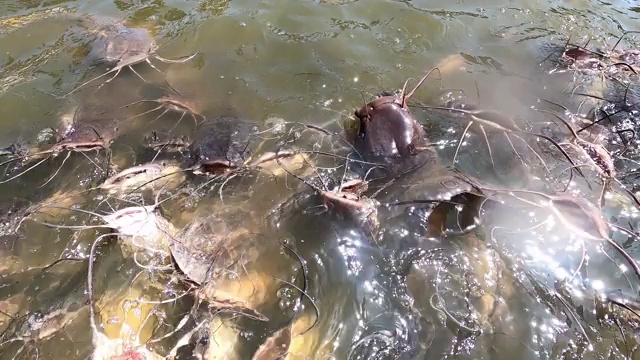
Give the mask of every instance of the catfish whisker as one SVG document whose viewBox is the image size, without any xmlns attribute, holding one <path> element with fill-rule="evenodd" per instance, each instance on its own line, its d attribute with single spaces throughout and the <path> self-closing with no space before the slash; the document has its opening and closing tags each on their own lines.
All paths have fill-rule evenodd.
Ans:
<svg viewBox="0 0 640 360">
<path fill-rule="evenodd" d="M 594 121 L 591 123 L 576 131 L 578 133 L 587 129 L 605 120 L 610 120 L 608 121 L 613 122 L 611 117 L 620 113 L 625 112 L 627 110 L 623 108 L 612 113 L 608 113 L 603 117 Z M 631 105 L 632 106 L 640 105 L 640 101 Z"/>
<path fill-rule="evenodd" d="M 104 238 L 111 236 L 117 236 L 117 233 L 109 233 L 107 234 L 103 234 L 96 238 L 91 247 L 89 258 L 89 264 L 87 276 L 87 289 L 89 302 L 90 312 L 90 326 L 92 330 L 94 337 L 94 347 L 95 345 L 95 335 L 100 333 L 96 324 L 95 319 L 95 309 L 93 295 L 93 271 L 95 255 L 98 245 L 102 242 Z"/>
<path fill-rule="evenodd" d="M 401 103 L 402 108 L 406 108 L 408 100 L 409 100 L 420 87 L 429 76 L 432 72 L 437 71 L 438 73 L 439 79 L 441 83 L 442 81 L 442 75 L 439 68 L 438 67 L 434 67 L 425 75 L 423 77 L 414 88 L 408 95 L 405 95 L 404 90 L 404 89 L 401 97 L 402 101 L 402 105 Z"/>
<path fill-rule="evenodd" d="M 143 81 L 143 82 L 148 83 L 148 81 L 143 78 L 131 65 L 127 67 L 129 68 L 129 69 Z"/>
<path fill-rule="evenodd" d="M 469 121 L 462 134 L 458 142 L 458 144 L 455 151 L 452 163 L 452 166 L 455 166 L 459 151 L 462 145 L 470 127 L 472 126 L 473 122 L 474 121 Z"/>
<path fill-rule="evenodd" d="M 519 159 L 523 166 L 525 166 L 525 162 L 521 155 L 518 152 L 509 136 L 509 134 L 503 133 L 506 139 L 510 145 L 513 151 Z M 536 151 L 530 148 L 532 151 L 538 158 L 542 163 L 542 164 L 545 168 L 545 169 L 549 174 L 549 171 L 545 163 L 542 159 L 537 153 Z"/>
<path fill-rule="evenodd" d="M 609 69 L 609 67 L 622 66 L 626 68 L 632 72 L 636 75 L 638 75 L 638 74 L 633 67 L 629 64 L 625 62 L 618 62 L 620 63 L 615 63 L 608 66 Z"/>
<path fill-rule="evenodd" d="M 196 192 L 215 181 L 220 179 L 224 176 L 220 175 L 219 176 L 215 176 L 211 179 L 200 185 L 193 191 Z M 176 193 L 176 194 L 170 196 L 164 199 L 155 205 L 155 206 L 159 206 L 159 205 L 176 197 L 180 195 L 180 193 Z M 192 167 L 192 168 L 186 170 L 192 170 L 196 169 Z"/>
<path fill-rule="evenodd" d="M 348 158 L 345 156 L 343 156 L 326 152 L 314 150 L 303 150 L 299 153 L 306 154 L 313 154 L 331 157 L 338 159 L 346 160 Z M 366 161 L 358 159 L 350 159 L 350 161 L 363 164 L 366 165 L 372 165 L 381 167 L 385 167 L 384 164 L 380 163 Z"/>
<path fill-rule="evenodd" d="M 203 320 L 193 329 L 189 331 L 189 332 L 179 339 L 173 348 L 168 352 L 167 359 L 172 359 L 176 357 L 177 355 L 178 349 L 188 344 L 192 336 L 204 326 L 207 322 L 206 320 Z"/>
<path fill-rule="evenodd" d="M 90 225 L 92 226 L 86 225 L 82 226 L 64 225 L 51 224 L 51 223 L 35 220 L 33 220 L 33 221 L 46 226 L 53 228 L 57 228 L 75 230 L 83 231 L 84 230 L 97 229 L 101 229 L 105 228 L 107 229 L 111 229 L 111 227 L 107 225 Z"/>
<path fill-rule="evenodd" d="M 296 174 L 292 172 L 284 166 L 280 160 L 280 156 L 277 156 L 280 150 L 280 148 L 279 147 L 276 151 L 276 161 L 281 168 L 287 173 L 297 179 L 301 182 L 308 186 L 312 189 L 317 193 L 319 194 L 323 192 L 324 191 L 320 189 L 306 180 Z M 323 181 L 323 185 L 326 186 L 324 183 Z"/>
<path fill-rule="evenodd" d="M 43 159 L 34 165 L 30 167 L 24 171 L 6 180 L 0 181 L 0 184 L 3 184 L 11 181 L 23 175 L 29 171 L 34 169 L 38 166 L 50 158 L 45 158 Z"/>
<path fill-rule="evenodd" d="M 579 319 L 577 314 L 571 309 L 569 305 L 563 297 L 559 293 L 555 292 L 553 294 L 555 298 L 559 300 L 564 306 L 566 311 L 573 317 L 574 321 L 577 325 L 581 332 L 583 336 L 589 345 L 590 348 L 592 345 L 590 340 L 588 337 L 586 332 Z"/>
<path fill-rule="evenodd" d="M 86 157 L 90 162 L 94 164 L 95 167 L 99 169 L 102 173 L 106 173 L 106 171 L 101 167 L 86 154 L 85 153 L 84 151 L 80 151 L 79 153 Z"/>
<path fill-rule="evenodd" d="M 162 145 L 158 150 L 152 159 L 151 162 L 154 162 L 160 154 L 169 144 L 169 142 L 162 144 Z"/>
<path fill-rule="evenodd" d="M 150 339 L 144 344 L 147 345 L 159 342 L 175 334 L 186 325 L 190 315 L 188 314 L 182 318 L 174 330 L 156 339 Z M 196 329 L 198 328 L 197 326 Z"/>
<path fill-rule="evenodd" d="M 495 171 L 495 164 L 492 151 L 491 145 L 490 145 L 487 133 L 484 127 L 485 126 L 479 125 L 479 127 L 484 137 L 485 143 L 486 143 L 490 158 L 492 165 Z"/>
<path fill-rule="evenodd" d="M 630 190 L 621 182 L 617 178 L 613 177 L 609 178 L 614 181 L 620 186 L 621 186 L 624 191 L 625 189 L 625 192 L 632 197 L 632 198 L 637 205 L 640 206 L 640 201 L 634 193 Z"/>
<path fill-rule="evenodd" d="M 236 173 L 232 175 L 227 177 L 221 185 L 219 189 L 219 196 L 222 203 L 224 204 L 223 195 L 223 189 L 224 187 L 229 181 L 238 176 L 238 174 Z"/>
<path fill-rule="evenodd" d="M 104 77 L 113 72 L 117 72 L 116 73 L 114 77 L 118 75 L 121 69 L 121 67 L 115 67 L 110 70 L 83 83 L 68 93 L 62 96 L 62 98 L 64 98 L 74 93 L 80 89 L 93 82 L 94 81 Z M 113 79 L 113 77 L 109 79 L 109 81 Z"/>
<path fill-rule="evenodd" d="M 166 73 L 160 70 L 147 58 L 145 61 L 151 68 L 155 70 L 164 75 L 166 75 Z"/>
<path fill-rule="evenodd" d="M 180 117 L 176 122 L 176 124 L 168 131 L 169 135 L 180 123 L 186 114 L 186 112 L 182 112 L 181 116 Z M 197 125 L 197 121 L 193 115 L 194 114 L 191 114 L 194 119 L 196 122 L 196 127 Z"/>
<path fill-rule="evenodd" d="M 132 119 L 138 117 L 143 116 L 150 113 L 155 112 L 155 111 L 160 109 L 163 108 L 163 105 L 160 105 L 152 109 L 136 115 L 131 118 Z M 143 100 L 146 101 L 151 101 L 149 100 Z"/>
<path fill-rule="evenodd" d="M 67 155 L 60 166 L 52 176 L 44 183 L 37 188 L 42 188 L 55 178 L 55 177 L 60 171 L 66 162 L 69 158 L 71 154 L 70 150 L 68 153 L 67 151 Z"/>
<path fill-rule="evenodd" d="M 191 60 L 200 53 L 197 50 L 195 53 L 176 59 L 170 59 L 164 58 L 156 54 L 153 55 L 154 58 L 162 62 L 169 63 L 185 63 Z"/>
<path fill-rule="evenodd" d="M 146 125 L 147 128 L 150 124 L 151 125 L 161 118 L 161 117 L 170 111 L 169 109 L 165 109 L 160 115 L 156 116 L 153 120 Z M 163 107 L 162 105 L 159 107 Z M 169 132 L 170 134 L 170 131 Z"/>
<path fill-rule="evenodd" d="M 121 68 L 118 68 L 114 75 L 103 83 L 98 86 L 94 92 L 96 92 L 100 89 L 105 85 L 109 83 L 117 77 L 121 71 L 123 67 L 119 67 Z"/>
<path fill-rule="evenodd" d="M 614 46 L 608 51 L 613 52 L 615 49 L 620 43 L 625 36 L 629 34 L 636 33 L 640 33 L 640 31 L 625 31 L 619 38 L 617 42 L 614 45 Z"/>
<path fill-rule="evenodd" d="M 517 125 L 511 123 L 507 124 L 508 120 L 500 114 L 494 111 L 489 110 L 485 111 L 471 111 L 455 108 L 436 106 L 414 106 L 420 108 L 433 109 L 457 112 L 469 116 L 472 120 L 477 122 L 481 125 L 485 125 L 497 130 L 500 131 L 511 134 L 516 133 L 520 133 L 543 139 L 549 142 L 562 153 L 562 154 L 572 165 L 576 165 L 572 158 L 567 153 L 556 141 L 546 135 L 525 130 L 518 128 Z M 499 118 L 503 124 L 498 123 L 494 121 L 483 118 L 482 115 L 488 116 L 492 116 L 495 118 Z M 584 178 L 584 174 L 578 169 L 579 174 Z"/>
<path fill-rule="evenodd" d="M 151 183 L 162 179 L 163 178 L 167 177 L 186 172 L 193 170 L 191 169 L 185 169 L 181 170 L 162 175 L 159 176 L 151 180 L 145 182 L 135 188 L 124 195 L 130 195 L 139 190 L 145 186 Z"/>
<path fill-rule="evenodd" d="M 154 103 L 158 102 L 156 100 L 142 99 L 121 106 L 117 109 L 123 109 L 139 104 L 144 103 L 148 103 L 152 102 Z M 111 110 L 107 110 L 103 112 L 101 113 L 103 114 L 108 112 Z"/>
<path fill-rule="evenodd" d="M 584 240 L 580 240 L 581 252 L 580 262 L 576 268 L 569 277 L 568 279 L 563 280 L 563 284 L 568 284 L 572 282 L 579 273 L 583 266 L 584 266 L 587 254 L 585 242 Z"/>
<path fill-rule="evenodd" d="M 45 207 L 50 208 L 58 209 L 74 211 L 91 215 L 101 218 L 102 218 L 106 215 L 102 215 L 91 211 L 78 208 L 65 207 L 61 206 L 50 205 Z"/>
</svg>

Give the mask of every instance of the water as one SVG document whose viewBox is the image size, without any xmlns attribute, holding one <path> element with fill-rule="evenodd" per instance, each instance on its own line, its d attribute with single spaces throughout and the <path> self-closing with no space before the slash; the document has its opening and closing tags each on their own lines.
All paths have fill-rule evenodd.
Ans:
<svg viewBox="0 0 640 360">
<path fill-rule="evenodd" d="M 137 104 L 117 109 L 140 99 L 160 96 L 167 82 L 186 97 L 200 114 L 251 119 L 264 129 L 272 127 L 274 118 L 317 125 L 341 133 L 343 121 L 380 91 L 399 90 L 407 78 L 419 78 L 436 64 L 441 68 L 443 89 L 462 89 L 471 101 L 535 123 L 551 120 L 530 110 L 542 96 L 575 109 L 580 102 L 568 94 L 578 83 L 570 73 L 548 75 L 551 65 L 539 63 L 548 55 L 548 44 L 563 44 L 570 35 L 572 42 L 604 47 L 613 45 L 623 31 L 639 31 L 640 11 L 634 1 L 381 1 L 231 1 L 4 1 L 0 7 L 0 146 L 34 143 L 43 128 L 59 128 L 62 115 L 73 114 L 76 105 L 91 101 L 126 118 L 154 109 L 155 104 Z M 308 300 L 294 331 L 289 358 L 337 359 L 438 358 L 508 359 L 639 358 L 632 329 L 623 338 L 614 326 L 598 323 L 592 296 L 584 289 L 624 289 L 624 294 L 637 294 L 638 281 L 612 249 L 600 250 L 601 243 L 582 241 L 563 224 L 552 224 L 514 234 L 485 231 L 473 237 L 425 238 L 401 208 L 380 209 L 381 233 L 376 243 L 367 229 L 338 214 L 320 212 L 311 191 L 295 179 L 263 175 L 235 178 L 219 198 L 218 187 L 198 201 L 201 213 L 225 214 L 233 226 L 293 245 L 308 266 L 309 292 L 320 312 L 314 329 L 296 337 L 316 316 Z M 93 229 L 80 232 L 25 221 L 17 235 L 9 232 L 5 223 L 0 252 L 7 269 L 0 266 L 0 310 L 15 319 L 35 310 L 50 311 L 63 300 L 86 301 L 86 260 L 92 241 L 105 230 Z M 247 246 L 247 268 L 258 273 L 249 283 L 267 288 L 261 309 L 272 321 L 267 325 L 251 320 L 236 320 L 240 330 L 224 325 L 218 334 L 221 344 L 238 342 L 231 351 L 219 350 L 219 358 L 249 359 L 271 333 L 289 323 L 298 291 L 273 276 L 302 286 L 297 258 L 274 243 L 254 237 Z M 144 81 L 127 69 L 95 93 L 93 86 L 64 99 L 56 98 L 106 70 L 88 61 L 87 36 L 78 29 L 78 19 L 96 15 L 149 29 L 155 36 L 160 57 L 173 59 L 199 52 L 192 61 L 173 65 L 150 59 L 164 75 L 144 63 L 134 67 Z M 174 330 L 194 303 L 186 285 L 162 277 L 136 285 L 149 274 L 111 242 L 100 249 L 95 271 L 95 297 L 145 294 L 146 301 L 167 301 L 156 306 L 154 340 Z M 72 156 L 53 180 L 40 188 L 63 162 L 64 154 L 12 182 L 0 184 L 0 202 L 8 220 L 10 206 L 19 209 L 57 193 L 96 186 L 104 176 L 104 153 Z M 111 161 L 120 170 L 152 159 L 154 154 L 140 145 L 154 131 L 161 135 L 193 137 L 193 120 L 187 116 L 172 130 L 180 115 L 169 114 L 154 122 L 163 109 L 136 117 L 134 129 L 121 134 L 111 146 Z M 86 311 L 50 337 L 24 346 L 22 342 L 0 344 L 0 358 L 87 358 L 93 347 Z M 463 126 L 415 108 L 416 117 L 426 126 L 431 143 L 436 141 L 443 163 L 450 163 Z M 459 167 L 474 176 L 495 180 L 486 146 L 476 135 L 461 148 Z M 489 135 L 497 169 L 507 171 L 512 185 L 522 180 L 516 157 L 501 133 Z M 505 226 L 533 227 L 550 214 L 547 208 L 516 210 L 507 207 L 493 215 Z M 637 210 L 627 197 L 609 199 L 605 211 L 621 227 L 636 223 Z M 164 213 L 179 228 L 194 219 L 194 198 L 165 203 Z M 301 148 L 338 152 L 346 146 L 307 129 L 295 144 Z M 179 338 L 205 318 L 203 310 L 176 334 L 148 345 L 156 353 L 166 356 Z M 429 79 L 412 100 L 425 104 L 438 98 L 438 81 Z M 42 221 L 71 225 L 87 223 L 86 213 L 58 213 Z M 105 202 L 89 196 L 63 204 L 88 210 L 108 211 Z M 340 176 L 344 160 L 316 157 L 321 172 Z M 570 291 L 576 303 L 567 305 L 557 294 Z M 269 214 L 274 207 L 293 199 L 282 214 Z M 585 271 L 573 273 L 582 261 L 582 251 L 589 254 Z M 573 287 L 557 289 L 558 279 L 569 279 Z M 543 154 L 550 167 L 565 160 Z M 598 189 L 587 190 L 584 196 L 597 202 Z M 50 269 L 41 269 L 57 259 L 69 259 Z M 9 318 L 0 314 L 0 331 L 4 331 Z M 381 197 L 390 203 L 398 194 L 391 192 Z M 132 205 L 112 198 L 109 205 Z M 627 250 L 637 258 L 637 245 Z M 624 243 L 625 237 L 618 233 L 613 238 Z M 235 236 L 228 226 L 223 235 Z M 632 34 L 628 43 L 638 44 Z"/>
</svg>

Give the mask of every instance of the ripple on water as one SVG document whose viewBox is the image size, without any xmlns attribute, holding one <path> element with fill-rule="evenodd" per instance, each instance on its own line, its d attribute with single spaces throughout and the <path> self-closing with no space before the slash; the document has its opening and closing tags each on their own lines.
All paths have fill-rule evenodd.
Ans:
<svg viewBox="0 0 640 360">
<path fill-rule="evenodd" d="M 274 239 L 286 239 L 308 265 L 309 295 L 318 305 L 319 319 L 307 298 L 299 314 L 293 313 L 300 292 L 292 285 L 273 281 L 277 269 L 287 281 L 300 286 L 300 266 L 288 252 L 257 247 L 254 261 L 267 276 L 236 266 L 234 274 L 219 281 L 228 293 L 240 286 L 242 296 L 259 286 L 254 305 L 275 321 L 268 324 L 213 316 L 208 307 L 190 308 L 196 300 L 178 283 L 180 273 L 159 274 L 144 295 L 161 294 L 150 301 L 167 301 L 151 315 L 162 319 L 160 336 L 171 332 L 190 313 L 208 321 L 191 341 L 194 347 L 221 340 L 208 350 L 215 355 L 248 359 L 283 324 L 291 325 L 290 359 L 330 357 L 341 359 L 479 358 L 506 359 L 634 357 L 633 343 L 638 324 L 631 311 L 617 324 L 619 309 L 607 298 L 634 298 L 640 285 L 628 262 L 603 241 L 583 240 L 544 207 L 528 204 L 501 204 L 491 217 L 490 226 L 462 235 L 425 237 L 423 215 L 419 210 L 380 211 L 381 235 L 325 209 L 311 190 L 294 205 L 286 205 Z M 513 114 L 536 103 L 537 94 L 554 95 L 579 83 L 572 74 L 547 76 L 535 66 L 546 43 L 563 44 L 570 35 L 574 42 L 610 47 L 622 30 L 638 30 L 636 8 L 628 2 L 494 0 L 475 5 L 469 2 L 320 0 L 312 1 L 235 1 L 111 2 L 92 0 L 69 7 L 80 13 L 106 14 L 145 27 L 154 27 L 165 58 L 201 51 L 194 64 L 159 65 L 167 80 L 208 114 L 250 118 L 259 122 L 271 117 L 323 125 L 345 119 L 374 93 L 400 88 L 406 78 L 418 76 L 445 58 L 453 71 L 444 75 L 446 88 L 461 88 L 473 98 L 476 80 L 480 90 L 479 103 Z M 83 64 L 85 36 L 66 31 L 70 23 L 52 18 L 60 8 L 41 2 L 8 1 L 0 5 L 3 57 L 0 87 L 2 141 L 13 142 L 19 134 L 32 140 L 44 126 L 57 125 L 56 108 L 68 106 L 41 93 L 72 87 L 70 78 L 98 73 Z M 0 332 L 10 318 L 36 311 L 55 310 L 59 299 L 85 299 L 86 261 L 63 262 L 44 272 L 41 268 L 61 257 L 83 259 L 99 232 L 61 230 L 26 221 L 18 233 L 1 234 L 0 297 Z M 306 188 L 292 178 L 247 176 L 225 184 L 224 206 L 208 212 L 220 217 L 234 197 L 258 216 Z M 71 188 L 89 187 L 99 180 L 102 163 L 78 170 L 68 165 L 48 188 L 35 190 L 62 161 L 58 158 L 22 178 L 20 184 L 0 184 L 3 202 L 17 194 L 32 201 L 57 192 L 62 183 Z M 96 294 L 130 292 L 135 296 L 128 306 L 145 297 L 130 284 L 151 271 L 122 258 L 118 245 L 104 244 L 96 261 Z M 151 130 L 166 129 L 194 134 L 192 127 L 173 128 L 179 117 L 167 116 L 150 125 L 157 114 L 140 115 L 141 129 L 123 135 L 111 149 L 116 163 L 149 162 L 148 153 L 139 149 L 139 140 Z M 84 358 L 92 349 L 85 315 L 41 346 L 41 358 Z M 75 100 L 99 99 L 105 107 L 118 107 L 150 94 L 135 74 L 128 71 L 91 96 L 79 95 Z M 456 148 L 449 138 L 459 136 L 465 124 L 416 112 L 443 154 Z M 638 212 L 630 201 L 618 193 L 606 196 L 606 217 L 617 224 L 638 226 Z M 340 152 L 346 145 L 332 135 L 309 136 L 309 132 L 287 129 L 262 136 L 300 135 L 295 146 Z M 215 186 L 209 197 L 165 202 L 171 220 L 185 220 L 195 205 L 223 205 Z M 476 150 L 476 136 L 463 147 L 464 161 L 473 162 L 478 176 L 486 176 L 491 168 L 486 148 Z M 127 311 L 105 300 L 97 304 L 104 311 L 107 333 L 117 338 Z M 91 210 L 100 202 L 106 212 L 120 204 L 113 198 L 87 196 L 67 204 Z M 512 150 L 496 133 L 489 139 L 497 156 L 502 167 L 511 168 Z M 318 159 L 319 173 L 339 177 L 346 159 Z M 165 355 L 182 333 L 198 327 L 191 318 L 179 334 L 150 345 L 153 350 Z M 75 225 L 91 223 L 86 216 L 50 212 L 46 221 Z M 640 253 L 637 241 L 618 231 L 611 235 L 636 259 Z M 0 333 L 0 359 L 11 359 L 22 343 L 3 344 L 5 333 Z M 163 75 L 144 65 L 136 69 L 146 80 L 164 86 Z M 414 101 L 427 103 L 437 82 L 429 82 Z M 66 165 L 88 164 L 94 154 L 77 155 Z M 638 117 L 632 113 L 619 126 L 636 127 Z M 583 192 L 585 199 L 597 196 L 599 182 L 593 180 L 593 190 Z M 136 315 L 132 328 L 144 329 L 140 341 L 150 338 Z M 238 216 L 234 227 L 247 228 L 248 217 Z M 563 94 L 553 101 L 579 104 Z M 234 282 L 244 270 L 252 281 Z M 17 221 L 3 217 L 5 232 Z M 625 156 L 637 162 L 638 151 L 631 149 Z M 261 216 L 255 227 L 272 228 Z M 210 181 L 189 177 L 189 186 Z M 545 119 L 528 113 L 535 125 Z M 149 313 L 147 302 L 135 315 Z M 393 191 L 411 194 L 396 183 Z M 462 54 L 462 61 L 451 60 L 451 54 Z M 127 117 L 144 112 L 136 106 Z M 176 296 L 185 301 L 173 307 Z M 636 298 L 628 307 L 638 309 Z M 631 173 L 627 183 L 637 182 Z"/>
</svg>

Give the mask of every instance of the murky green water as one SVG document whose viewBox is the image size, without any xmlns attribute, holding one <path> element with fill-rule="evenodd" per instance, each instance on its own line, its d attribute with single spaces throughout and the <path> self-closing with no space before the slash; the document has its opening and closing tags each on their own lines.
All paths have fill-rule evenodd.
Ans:
<svg viewBox="0 0 640 360">
<path fill-rule="evenodd" d="M 270 127 L 272 118 L 321 126 L 330 131 L 341 131 L 342 122 L 375 94 L 401 88 L 407 78 L 418 78 L 437 64 L 441 68 L 443 89 L 463 89 L 474 102 L 534 121 L 530 109 L 541 96 L 571 106 L 579 103 L 565 93 L 575 86 L 571 73 L 548 75 L 549 65 L 539 66 L 549 43 L 561 44 L 570 36 L 573 42 L 604 46 L 614 43 L 622 31 L 640 31 L 640 9 L 634 1 L 348 1 L 93 1 L 2 1 L 0 13 L 0 146 L 34 143 L 43 128 L 57 128 L 63 114 L 73 114 L 76 105 L 91 100 L 107 110 L 157 95 L 166 82 L 189 99 L 197 112 L 211 116 L 231 116 L 254 120 L 259 126 Z M 614 329 L 600 330 L 587 307 L 585 321 L 576 321 L 574 313 L 551 313 L 541 294 L 555 286 L 552 280 L 535 294 L 514 284 L 527 281 L 507 264 L 492 259 L 498 255 L 479 240 L 470 244 L 454 239 L 444 244 L 427 241 L 414 246 L 435 255 L 418 263 L 407 278 L 397 274 L 398 253 L 405 255 L 406 224 L 390 209 L 381 216 L 399 229 L 388 244 L 363 243 L 369 234 L 338 216 L 319 216 L 295 210 L 276 221 L 266 213 L 304 188 L 297 180 L 257 176 L 229 183 L 227 203 L 223 204 L 215 190 L 200 203 L 212 203 L 214 215 L 224 206 L 250 208 L 253 217 L 235 214 L 231 220 L 252 232 L 292 243 L 308 265 L 309 295 L 318 303 L 318 324 L 302 338 L 298 358 L 324 359 L 399 358 L 521 359 L 640 358 L 632 331 L 623 342 Z M 16 235 L 5 229 L 0 240 L 0 325 L 35 310 L 48 311 L 66 300 L 82 305 L 86 298 L 87 261 L 65 261 L 43 272 L 41 268 L 60 258 L 85 259 L 93 240 L 104 231 L 53 228 L 27 221 Z M 95 86 L 63 99 L 57 98 L 106 69 L 88 62 L 86 38 L 78 28 L 78 20 L 93 14 L 153 30 L 160 47 L 157 54 L 170 60 L 198 52 L 193 61 L 174 65 L 151 59 L 158 71 L 144 63 L 134 66 L 140 77 L 127 69 L 93 94 L 94 88 L 109 76 L 91 84 Z M 63 155 L 13 181 L 0 184 L 0 202 L 9 224 L 12 203 L 17 208 L 57 193 L 96 185 L 103 176 L 105 156 L 92 152 L 71 157 L 54 179 L 41 187 L 62 163 Z M 26 344 L 21 341 L 0 344 L 0 358 L 82 359 L 93 351 L 86 311 L 49 338 Z M 162 110 L 136 117 L 136 127 L 116 139 L 111 148 L 111 160 L 120 170 L 152 159 L 154 154 L 140 145 L 153 132 L 193 136 L 193 122 L 188 116 L 174 130 L 175 114 L 155 120 Z M 541 245 L 558 257 L 550 260 L 534 252 L 536 231 L 499 240 L 512 259 L 532 257 L 529 270 L 542 283 L 559 268 L 575 268 L 580 258 L 564 253 L 579 246 L 571 241 Z M 267 336 L 291 317 L 292 287 L 276 281 L 265 311 L 276 321 L 268 325 L 242 324 L 242 339 L 232 352 L 219 352 L 219 358 L 249 359 Z M 117 246 L 105 246 L 96 264 L 96 297 L 108 292 L 124 294 L 133 280 L 148 275 L 132 258 L 122 257 Z M 162 286 L 144 285 L 141 291 L 154 301 L 181 298 L 157 307 L 164 318 L 154 339 L 171 331 L 194 304 L 184 285 L 157 280 Z M 251 269 L 299 283 L 296 259 L 262 241 Z M 608 288 L 637 292 L 637 279 L 618 271 L 623 260 L 594 255 L 589 264 L 589 278 L 604 282 Z M 462 129 L 416 110 L 432 141 L 449 140 Z M 487 174 L 492 166 L 485 152 L 480 162 L 468 153 L 460 156 L 463 169 L 474 174 Z M 465 313 L 463 282 L 481 282 L 474 299 L 478 314 Z M 637 217 L 626 200 L 614 201 L 609 212 L 630 223 Z M 430 80 L 412 99 L 423 104 L 434 98 L 440 84 Z M 509 168 L 515 159 L 503 143 L 494 149 L 498 167 Z M 191 220 L 182 203 L 167 205 L 166 214 L 178 223 Z M 46 221 L 70 225 L 84 223 L 86 215 L 70 213 Z M 154 104 L 136 104 L 119 110 L 128 118 L 155 108 Z M 312 136 L 296 145 L 325 150 L 337 148 Z M 149 344 L 164 357 L 175 343 L 175 336 Z M 100 199 L 84 199 L 64 204 L 94 211 Z M 543 236 L 571 239 L 570 230 L 550 227 Z M 450 162 L 456 144 L 440 147 L 442 158 Z M 505 210 L 501 220 L 520 222 L 516 215 Z M 574 332 L 589 334 L 589 343 L 578 341 Z M 501 300 L 501 306 L 488 304 L 487 295 Z M 312 308 L 306 301 L 304 316 L 313 318 Z M 450 315 L 433 303 L 450 304 Z M 594 345 L 593 351 L 582 352 L 586 344 Z M 160 293 L 170 283 L 170 291 Z"/>
</svg>

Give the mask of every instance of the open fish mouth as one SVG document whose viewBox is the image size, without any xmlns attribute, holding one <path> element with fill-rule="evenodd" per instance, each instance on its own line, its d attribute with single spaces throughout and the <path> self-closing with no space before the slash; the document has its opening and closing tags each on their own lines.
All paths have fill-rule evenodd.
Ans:
<svg viewBox="0 0 640 360">
<path fill-rule="evenodd" d="M 138 345 L 122 339 L 104 339 L 107 340 L 103 342 L 95 348 L 92 358 L 94 360 L 151 360 L 160 359 L 160 357 L 153 353 L 144 346 Z"/>
<path fill-rule="evenodd" d="M 151 236 L 157 232 L 158 228 L 155 210 L 153 206 L 139 206 L 135 207 L 130 207 L 119 210 L 110 215 L 104 217 L 105 222 L 117 230 L 123 235 L 128 236 L 143 236 L 141 237 Z"/>
<path fill-rule="evenodd" d="M 104 187 L 113 186 L 124 182 L 142 175 L 151 174 L 157 175 L 161 173 L 163 167 L 159 164 L 145 164 L 129 168 L 121 172 L 106 179 L 103 185 Z"/>
<path fill-rule="evenodd" d="M 112 193 L 123 191 L 134 188 L 151 188 L 160 184 L 163 186 L 171 186 L 176 185 L 182 182 L 181 173 L 182 169 L 177 163 L 161 162 L 153 162 L 128 168 L 106 179 L 100 187 Z M 160 180 L 160 183 L 155 182 Z"/>
<path fill-rule="evenodd" d="M 64 142 L 56 144 L 52 150 L 57 151 L 67 151 L 65 150 L 80 152 L 85 152 L 105 149 L 104 143 L 100 142 Z"/>
<path fill-rule="evenodd" d="M 193 172 L 199 175 L 207 174 L 212 175 L 223 175 L 234 169 L 239 168 L 236 164 L 231 161 L 227 160 L 209 160 L 199 162 Z"/>
<path fill-rule="evenodd" d="M 152 357 L 148 356 L 149 355 L 145 353 L 140 351 L 132 350 L 128 350 L 119 355 L 112 356 L 109 360 L 143 360 L 152 359 Z"/>
<path fill-rule="evenodd" d="M 147 212 L 145 211 L 146 209 L 135 207 L 137 208 L 127 208 L 117 212 L 113 214 L 115 220 L 122 220 L 129 217 L 137 217 L 138 215 L 142 215 L 147 216 Z"/>
</svg>

